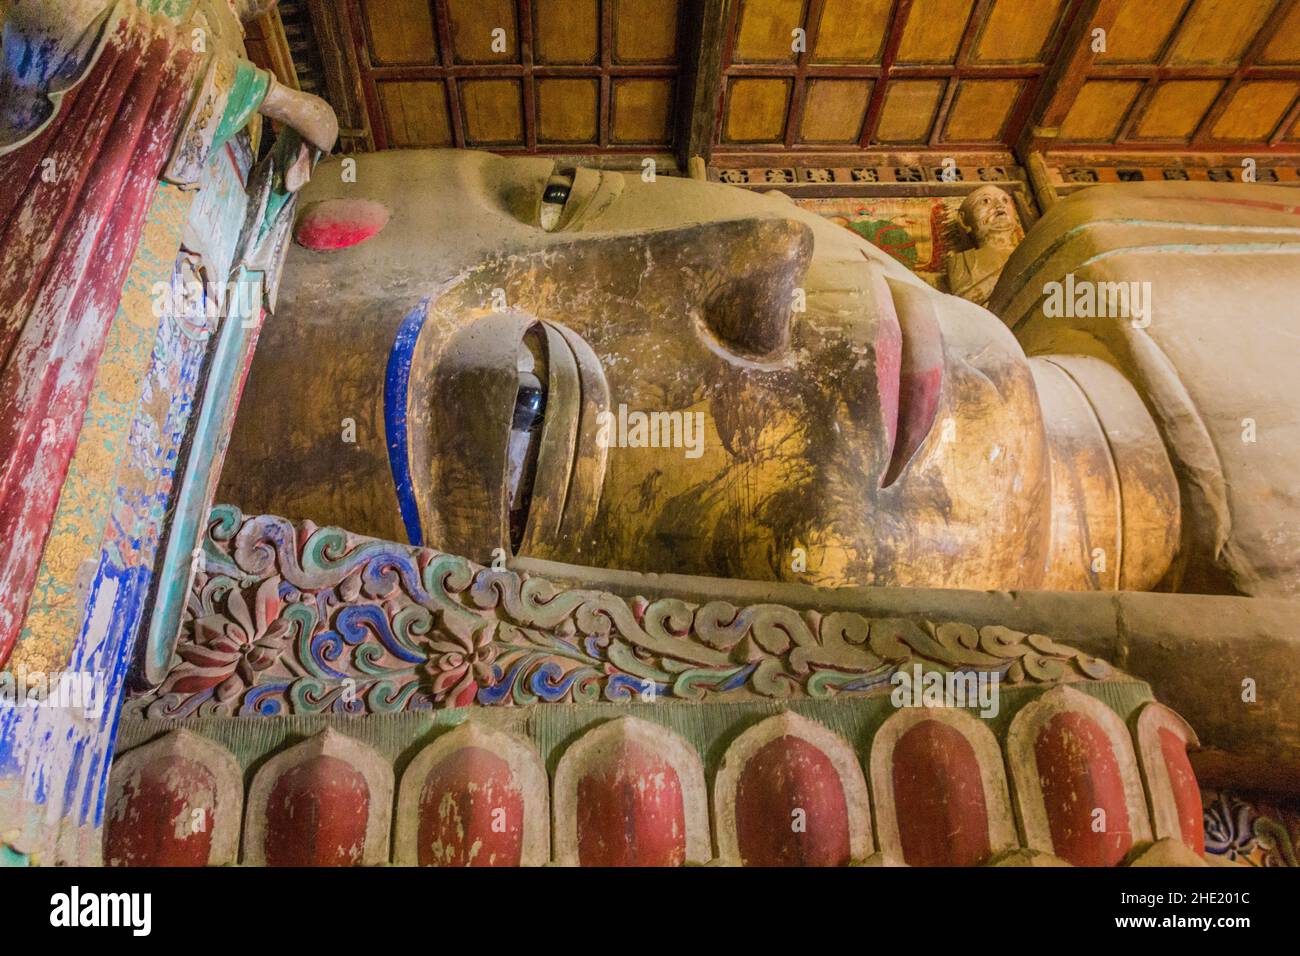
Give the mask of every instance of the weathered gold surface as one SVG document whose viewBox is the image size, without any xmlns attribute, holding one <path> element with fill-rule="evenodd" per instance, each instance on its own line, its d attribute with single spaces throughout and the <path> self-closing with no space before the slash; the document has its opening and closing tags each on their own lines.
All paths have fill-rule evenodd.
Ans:
<svg viewBox="0 0 1300 956">
<path fill-rule="evenodd" d="M 387 365 L 403 319 L 428 298 L 427 317 L 411 357 L 405 446 L 425 543 L 490 562 L 495 548 L 510 552 L 506 464 L 520 339 L 540 319 L 549 345 L 548 400 L 523 554 L 586 565 L 812 583 L 986 588 L 1152 588 L 1170 563 L 1179 520 L 1174 476 L 1137 393 L 1117 374 L 1077 383 L 1066 418 L 1059 402 L 1040 403 L 1035 370 L 1010 332 L 991 313 L 934 291 L 866 242 L 782 199 L 700 182 L 580 170 L 552 232 L 541 228 L 543 191 L 556 170 L 552 161 L 453 151 L 412 151 L 357 157 L 355 182 L 347 182 L 338 163 L 322 165 L 303 199 L 366 198 L 391 207 L 390 225 L 366 243 L 333 252 L 291 251 L 276 315 L 262 335 L 218 496 L 245 509 L 305 518 L 392 540 L 406 540 L 388 455 L 384 400 Z M 602 447 L 599 412 L 700 413 L 704 436 L 700 447 Z M 1113 454 L 1106 407 L 1141 453 Z M 1148 545 L 1127 544 L 1126 522 L 1141 528 Z M 1093 571 L 1096 548 L 1104 549 L 1105 572 Z"/>
</svg>

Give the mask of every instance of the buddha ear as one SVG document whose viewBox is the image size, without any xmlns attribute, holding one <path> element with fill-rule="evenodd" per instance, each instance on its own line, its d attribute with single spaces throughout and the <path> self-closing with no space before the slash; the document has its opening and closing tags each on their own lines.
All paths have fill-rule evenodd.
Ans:
<svg viewBox="0 0 1300 956">
<path fill-rule="evenodd" d="M 754 218 L 713 223 L 695 228 L 694 247 L 702 280 L 701 318 L 705 326 L 728 350 L 747 357 L 769 357 L 785 350 L 789 345 L 792 314 L 797 308 L 813 251 L 813 233 L 807 225 L 791 219 Z"/>
</svg>

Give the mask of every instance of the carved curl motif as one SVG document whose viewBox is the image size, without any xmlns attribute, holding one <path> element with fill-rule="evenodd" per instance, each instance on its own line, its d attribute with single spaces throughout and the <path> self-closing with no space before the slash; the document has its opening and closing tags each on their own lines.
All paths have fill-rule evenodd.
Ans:
<svg viewBox="0 0 1300 956">
<path fill-rule="evenodd" d="M 175 661 L 160 688 L 129 705 L 152 719 L 189 716 L 385 712 L 436 707 L 662 698 L 701 700 L 708 696 L 788 698 L 888 692 L 893 671 L 917 663 L 929 669 L 997 672 L 1004 684 L 1056 683 L 1109 676 L 1109 664 L 1045 637 L 1001 627 L 874 618 L 847 611 L 820 612 L 767 603 L 741 607 L 719 600 L 696 606 L 675 598 L 626 600 L 607 591 L 559 588 L 545 579 L 479 566 L 459 556 L 351 535 L 340 529 L 293 524 L 276 516 L 245 517 L 232 506 L 217 506 L 211 515 Z"/>
</svg>

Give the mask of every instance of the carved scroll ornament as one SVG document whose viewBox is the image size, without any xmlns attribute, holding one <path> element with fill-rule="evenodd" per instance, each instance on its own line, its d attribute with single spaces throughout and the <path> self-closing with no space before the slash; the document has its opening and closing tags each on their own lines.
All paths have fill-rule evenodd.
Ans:
<svg viewBox="0 0 1300 956">
<path fill-rule="evenodd" d="M 719 599 L 698 606 L 673 597 L 626 599 L 601 590 L 559 588 L 549 580 L 480 566 L 455 555 L 355 536 L 340 529 L 295 524 L 275 516 L 244 517 L 235 507 L 218 506 L 211 514 L 175 660 L 161 687 L 129 705 L 151 719 L 197 715 L 354 714 L 460 706 L 671 699 L 825 697 L 889 692 L 893 672 L 919 663 L 927 670 L 996 672 L 1004 685 L 1058 683 L 1111 676 L 1110 665 L 1042 635 L 956 622 L 934 623 L 759 604 L 740 607 Z"/>
</svg>

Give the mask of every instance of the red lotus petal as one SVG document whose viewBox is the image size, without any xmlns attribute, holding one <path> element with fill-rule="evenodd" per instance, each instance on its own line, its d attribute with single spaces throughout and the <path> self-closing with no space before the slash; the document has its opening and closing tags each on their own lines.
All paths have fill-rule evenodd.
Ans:
<svg viewBox="0 0 1300 956">
<path fill-rule="evenodd" d="M 453 693 L 453 706 L 460 707 L 468 706 L 472 704 L 478 691 L 478 685 L 472 681 L 467 681 Z"/>
<path fill-rule="evenodd" d="M 453 670 L 443 672 L 436 677 L 433 684 L 433 690 L 436 695 L 442 695 L 451 687 L 457 683 L 466 673 L 468 669 L 467 665 L 463 665 Z"/>
<path fill-rule="evenodd" d="M 240 656 L 238 652 L 215 648 L 187 644 L 178 646 L 177 653 L 185 661 L 199 667 L 229 668 Z"/>
<path fill-rule="evenodd" d="M 191 694 L 201 692 L 219 683 L 228 676 L 228 671 L 222 671 L 218 673 L 191 673 L 177 679 L 168 688 L 169 692 L 184 694 Z"/>
<path fill-rule="evenodd" d="M 278 660 L 280 655 L 278 649 L 256 648 L 248 654 L 246 659 L 251 666 L 256 670 L 263 670 L 271 666 Z"/>
<path fill-rule="evenodd" d="M 230 591 L 227 601 L 227 610 L 231 618 L 249 635 L 253 635 L 256 631 L 245 599 L 239 589 Z"/>
<path fill-rule="evenodd" d="M 237 677 L 232 676 L 220 684 L 217 688 L 215 696 L 220 702 L 225 702 L 238 695 L 244 686 L 244 682 Z"/>
<path fill-rule="evenodd" d="M 256 633 L 261 635 L 277 619 L 283 604 L 278 594 L 280 581 L 279 575 L 265 580 L 259 587 L 255 597 Z"/>
<path fill-rule="evenodd" d="M 230 621 L 222 615 L 209 615 L 195 621 L 194 627 L 195 635 L 194 639 L 196 643 L 211 645 L 226 638 L 227 630 L 231 625 Z"/>
</svg>

